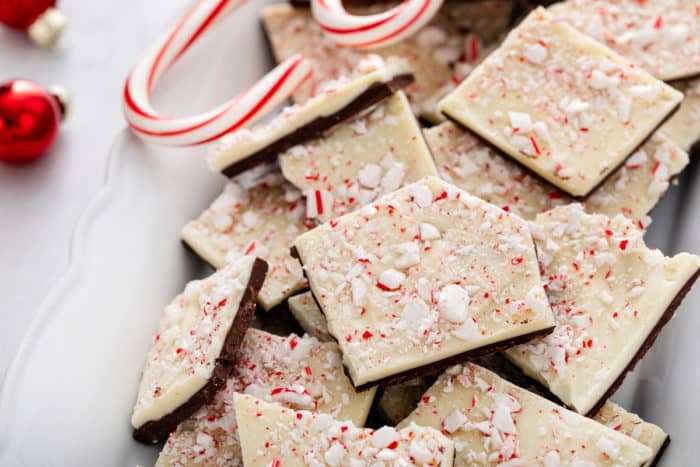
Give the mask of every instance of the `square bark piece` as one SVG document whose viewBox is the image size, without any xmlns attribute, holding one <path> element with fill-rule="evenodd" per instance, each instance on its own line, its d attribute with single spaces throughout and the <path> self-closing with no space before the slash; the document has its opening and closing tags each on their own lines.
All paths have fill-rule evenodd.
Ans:
<svg viewBox="0 0 700 467">
<path fill-rule="evenodd" d="M 361 116 L 337 126 L 331 133 L 302 145 L 298 145 L 280 155 L 280 166 L 284 177 L 303 192 L 307 201 L 307 216 L 326 221 L 350 212 L 371 202 L 380 196 L 426 176 L 437 176 L 437 171 L 420 129 L 404 93 L 398 92 Z"/>
<path fill-rule="evenodd" d="M 163 311 L 158 331 L 153 339 L 142 374 L 131 422 L 134 428 L 133 437 L 141 442 L 155 443 L 163 439 L 183 420 L 214 398 L 216 392 L 222 388 L 230 373 L 232 363 L 255 313 L 255 298 L 262 285 L 267 269 L 265 262 L 252 256 L 247 256 L 230 264 L 204 280 L 190 282 L 182 294 L 177 296 Z"/>
<path fill-rule="evenodd" d="M 254 255 L 266 259 L 270 268 L 257 300 L 264 309 L 268 310 L 279 304 L 290 295 L 304 288 L 306 284 L 299 262 L 290 256 L 289 249 L 297 235 L 308 230 L 301 193 L 283 180 L 279 173 L 266 175 L 262 182 L 250 188 L 245 188 L 237 181 L 229 182 L 223 192 L 198 218 L 185 226 L 181 234 L 183 241 L 214 268 L 223 268 L 228 262 L 245 255 Z"/>
<path fill-rule="evenodd" d="M 695 280 L 700 266 L 700 258 L 686 253 L 667 258 L 659 250 L 647 248 L 643 240 L 643 231 L 622 215 L 611 219 L 605 216 L 586 214 L 580 205 L 572 204 L 540 214 L 531 225 L 549 301 L 556 316 L 557 325 L 553 334 L 507 350 L 506 355 L 527 374 L 543 384 L 566 405 L 583 414 L 595 412 L 621 383 L 624 377 L 649 348 Z"/>
<path fill-rule="evenodd" d="M 678 106 L 682 99 L 682 94 L 604 46 L 555 18 L 544 9 L 538 8 L 510 33 L 504 43 L 473 71 L 455 91 L 441 101 L 440 108 L 448 117 L 467 127 L 543 178 L 574 197 L 585 197 L 630 156 Z"/>
<path fill-rule="evenodd" d="M 366 419 L 375 393 L 375 389 L 359 393 L 355 392 L 342 367 L 340 354 L 337 345 L 330 343 L 322 343 L 311 337 L 300 337 L 293 335 L 286 337 L 276 336 L 259 330 L 249 329 L 238 353 L 232 376 L 228 380 L 224 389 L 218 393 L 215 399 L 179 425 L 166 442 L 156 464 L 159 467 L 174 465 L 182 466 L 207 465 L 242 465 L 241 449 L 234 405 L 234 394 L 243 393 L 290 408 L 311 410 L 362 426 Z"/>
<path fill-rule="evenodd" d="M 468 130 L 449 121 L 423 131 L 442 178 L 466 191 L 528 220 L 534 219 L 536 215 L 557 206 L 573 202 L 572 198 L 542 179 L 530 174 L 518 164 Z M 689 161 L 688 154 L 662 132 L 656 131 L 630 158 L 586 198 L 585 207 L 588 212 L 602 213 L 612 217 L 621 213 L 644 226 L 648 225 L 649 219 L 647 215 L 667 190 L 672 179 L 686 167 Z"/>
<path fill-rule="evenodd" d="M 699 5 L 697 1 L 661 0 L 569 0 L 550 6 L 549 11 L 558 18 L 565 20 L 577 29 L 599 41 L 646 70 L 658 78 L 665 81 L 675 80 L 700 74 L 700 16 L 697 9 Z"/>
<path fill-rule="evenodd" d="M 388 384 L 436 370 L 470 354 L 481 353 L 551 331 L 554 321 L 540 279 L 532 238 L 527 225 L 523 220 L 436 178 L 428 177 L 385 196 L 358 211 L 329 222 L 297 238 L 295 248 L 303 264 L 312 290 L 327 320 L 330 334 L 339 342 L 346 366 L 356 388 L 376 383 Z"/>
<path fill-rule="evenodd" d="M 496 374 L 477 365 L 467 364 L 448 369 L 424 395 L 418 406 L 397 428 L 413 423 L 439 429 L 455 442 L 455 466 L 496 465 L 529 466 L 575 466 L 588 467 L 641 466 L 653 456 L 648 447 L 621 433 L 557 405 L 535 394 L 510 383 Z"/>
<path fill-rule="evenodd" d="M 413 465 L 417 466 L 452 467 L 454 454 L 454 444 L 437 430 L 413 425 L 399 431 L 389 427 L 384 427 L 377 430 L 358 428 L 348 421 L 338 421 L 328 415 L 304 411 L 296 411 L 259 400 L 249 396 L 236 394 L 235 399 L 236 418 L 239 426 L 244 466 L 249 467 L 287 466 L 292 467 L 321 466 L 337 467 L 344 466 Z"/>
</svg>

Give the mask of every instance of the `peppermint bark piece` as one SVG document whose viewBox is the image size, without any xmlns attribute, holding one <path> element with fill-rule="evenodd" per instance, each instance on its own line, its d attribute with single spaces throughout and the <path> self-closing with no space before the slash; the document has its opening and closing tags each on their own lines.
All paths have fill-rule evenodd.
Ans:
<svg viewBox="0 0 700 467">
<path fill-rule="evenodd" d="M 372 51 L 385 58 L 400 57 L 409 61 L 416 80 L 406 91 L 416 114 L 431 121 L 440 121 L 444 119 L 437 110 L 437 102 L 460 82 L 487 53 L 492 46 L 509 27 L 515 1 L 510 0 L 482 0 L 465 3 L 458 1 L 446 2 L 433 20 L 419 31 L 399 43 Z M 298 103 L 305 102 L 321 90 L 324 82 L 349 73 L 362 58 L 365 52 L 341 46 L 326 36 L 312 17 L 309 9 L 295 8 L 286 4 L 264 7 L 261 17 L 276 60 L 280 62 L 299 52 L 313 62 L 313 76 L 294 93 L 294 100 Z M 353 5 L 349 9 L 357 14 L 369 14 L 384 11 L 392 5 L 389 1 L 361 7 Z"/>
<path fill-rule="evenodd" d="M 294 335 L 286 337 L 277 336 L 255 329 L 249 329 L 238 353 L 233 373 L 215 399 L 178 426 L 165 443 L 156 465 L 160 467 L 175 465 L 181 466 L 208 465 L 242 465 L 241 447 L 234 403 L 235 393 L 250 394 L 260 399 L 294 409 L 304 409 L 346 420 L 361 426 L 365 422 L 375 393 L 375 389 L 357 393 L 344 373 L 337 344 L 322 343 L 309 336 L 301 337 Z"/>
<path fill-rule="evenodd" d="M 252 320 L 255 312 L 255 298 L 262 285 L 268 265 L 258 258 L 248 256 L 230 264 L 204 280 L 190 282 L 182 294 L 177 296 L 163 311 L 158 331 L 152 342 L 143 371 L 131 420 L 134 439 L 146 443 L 155 443 L 163 439 L 183 420 L 212 400 L 225 383 L 230 374 L 235 355 Z"/>
<path fill-rule="evenodd" d="M 377 430 L 358 428 L 348 421 L 338 421 L 329 415 L 304 411 L 296 411 L 265 402 L 250 396 L 235 394 L 236 419 L 239 426 L 244 465 L 248 467 L 287 466 L 363 466 L 367 465 L 428 466 L 452 467 L 454 455 L 453 442 L 434 429 L 411 425 L 399 431 L 386 426 Z"/>
<path fill-rule="evenodd" d="M 278 155 L 292 147 L 323 135 L 328 130 L 337 124 L 353 117 L 391 95 L 398 90 L 413 82 L 413 76 L 407 61 L 392 59 L 385 61 L 378 56 L 374 55 L 361 62 L 352 75 L 325 82 L 321 92 L 301 105 L 287 107 L 276 117 L 268 123 L 251 128 L 244 128 L 228 134 L 221 138 L 213 148 L 208 157 L 210 168 L 231 177 L 264 163 L 275 163 Z"/>
<path fill-rule="evenodd" d="M 304 193 L 307 201 L 307 216 L 316 218 L 323 222 L 348 213 L 373 201 L 380 196 L 426 176 L 438 176 L 430 152 L 404 93 L 398 92 L 368 112 L 336 127 L 331 133 L 302 145 L 298 145 L 280 155 L 280 166 L 284 177 Z"/>
<path fill-rule="evenodd" d="M 329 342 L 334 340 L 328 332 L 327 324 L 324 316 L 317 304 L 311 292 L 308 291 L 301 294 L 288 298 L 288 306 L 292 314 L 305 332 L 323 342 Z"/>
<path fill-rule="evenodd" d="M 682 94 L 602 45 L 555 18 L 544 9 L 538 7 L 510 34 L 501 46 L 486 59 L 450 94 L 441 101 L 440 108 L 448 117 L 467 127 L 546 180 L 574 197 L 585 197 L 599 185 L 659 127 L 681 102 Z"/>
<path fill-rule="evenodd" d="M 590 467 L 597 466 L 640 466 L 649 460 L 652 454 L 649 448 L 617 431 L 570 411 L 526 390 L 512 384 L 492 372 L 474 364 L 451 366 L 424 395 L 419 405 L 397 428 L 413 423 L 441 430 L 454 441 L 456 454 L 455 466 L 490 466 L 494 465 L 527 466 L 533 465 Z"/>
<path fill-rule="evenodd" d="M 362 209 L 324 224 L 296 239 L 295 248 L 303 265 L 313 293 L 327 320 L 329 332 L 339 343 L 345 365 L 356 387 L 361 388 L 378 382 L 386 385 L 436 371 L 454 360 L 508 346 L 551 331 L 554 321 L 540 279 L 531 235 L 525 221 L 436 178 L 427 177 L 381 198 Z"/>
<path fill-rule="evenodd" d="M 684 93 L 684 98 L 679 109 L 663 126 L 661 130 L 665 133 L 687 152 L 692 152 L 696 149 L 697 144 L 700 140 L 700 78 L 672 83 L 675 88 Z"/>
<path fill-rule="evenodd" d="M 222 268 L 230 261 L 245 255 L 254 255 L 266 259 L 270 268 L 257 300 L 263 308 L 268 310 L 282 302 L 285 298 L 307 286 L 301 268 L 296 260 L 290 256 L 289 249 L 297 235 L 308 230 L 301 193 L 283 180 L 279 174 L 271 173 L 264 177 L 263 182 L 247 189 L 238 181 L 229 182 L 220 196 L 196 219 L 185 225 L 181 234 L 183 241 L 214 268 Z"/>
<path fill-rule="evenodd" d="M 542 383 L 567 406 L 582 414 L 594 413 L 614 391 L 652 344 L 661 329 L 669 320 L 697 277 L 700 266 L 700 257 L 684 253 L 666 258 L 660 251 L 647 248 L 643 240 L 643 231 L 623 216 L 613 218 L 585 213 L 580 205 L 572 204 L 538 215 L 532 227 L 548 298 L 556 317 L 557 327 L 551 335 L 509 349 L 505 354 L 527 374 Z"/>
<path fill-rule="evenodd" d="M 553 15 L 568 22 L 575 28 L 601 42 L 660 79 L 667 81 L 690 77 L 700 74 L 700 17 L 697 10 L 700 5 L 696 0 L 687 1 L 671 0 L 646 0 L 642 2 L 634 0 L 568 0 L 551 6 L 549 10 Z"/>
<path fill-rule="evenodd" d="M 519 165 L 466 129 L 448 121 L 440 125 L 424 130 L 424 134 L 442 178 L 472 194 L 529 220 L 534 219 L 536 215 L 557 206 L 572 202 L 572 198 L 538 177 L 532 176 Z M 646 227 L 649 222 L 647 215 L 668 188 L 672 179 L 686 167 L 689 161 L 688 155 L 668 137 L 658 131 L 586 198 L 585 207 L 587 211 L 613 216 L 620 213 Z"/>
<path fill-rule="evenodd" d="M 642 467 L 651 467 L 657 463 L 663 454 L 670 441 L 669 435 L 656 425 L 646 422 L 636 415 L 628 411 L 611 401 L 607 401 L 603 406 L 592 418 L 601 423 L 614 430 L 624 434 L 638 441 L 651 449 L 652 453 L 652 458 Z"/>
</svg>

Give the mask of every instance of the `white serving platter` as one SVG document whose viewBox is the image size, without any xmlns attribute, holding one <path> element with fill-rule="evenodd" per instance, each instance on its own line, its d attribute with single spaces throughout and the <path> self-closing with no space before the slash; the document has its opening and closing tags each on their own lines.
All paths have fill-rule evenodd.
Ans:
<svg viewBox="0 0 700 467">
<path fill-rule="evenodd" d="M 110 155 L 104 187 L 75 228 L 70 269 L 46 297 L 4 381 L 0 398 L 0 466 L 120 466 L 153 465 L 159 448 L 142 446 L 132 440 L 129 420 L 144 356 L 162 308 L 190 279 L 207 274 L 208 269 L 180 244 L 179 229 L 211 202 L 226 181 L 209 172 L 203 160 L 204 149 L 172 149 L 146 145 L 125 130 L 117 136 Z M 697 465 L 696 447 L 700 446 L 699 409 L 696 396 L 700 391 L 700 367 L 697 363 L 697 332 L 700 328 L 700 292 L 694 291 L 678 310 L 678 316 L 666 327 L 656 344 L 614 399 L 670 432 L 673 439 L 661 466 Z M 263 2 L 251 2 L 221 25 L 178 64 L 159 89 L 160 108 L 184 113 L 206 109 L 246 87 L 273 65 L 256 15 Z M 700 253 L 700 215 L 700 194 L 691 169 L 654 212 L 655 221 L 646 240 L 670 254 L 681 250 Z"/>
</svg>

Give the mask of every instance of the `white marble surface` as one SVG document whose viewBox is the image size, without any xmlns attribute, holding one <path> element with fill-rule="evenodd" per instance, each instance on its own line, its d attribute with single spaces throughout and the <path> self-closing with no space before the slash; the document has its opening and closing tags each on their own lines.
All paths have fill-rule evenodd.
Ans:
<svg viewBox="0 0 700 467">
<path fill-rule="evenodd" d="M 30 44 L 23 34 L 0 27 L 0 81 L 21 77 L 35 80 L 44 85 L 61 84 L 68 88 L 72 96 L 71 114 L 63 126 L 57 143 L 43 159 L 29 166 L 15 167 L 0 164 L 0 380 L 2 380 L 13 354 L 33 315 L 50 288 L 68 268 L 70 237 L 77 219 L 103 184 L 105 166 L 110 145 L 124 125 L 121 110 L 121 89 L 127 72 L 149 43 L 156 38 L 174 21 L 189 2 L 185 0 L 126 0 L 117 2 L 66 0 L 59 2 L 60 9 L 68 16 L 69 26 L 61 42 L 54 49 L 42 50 Z"/>
</svg>

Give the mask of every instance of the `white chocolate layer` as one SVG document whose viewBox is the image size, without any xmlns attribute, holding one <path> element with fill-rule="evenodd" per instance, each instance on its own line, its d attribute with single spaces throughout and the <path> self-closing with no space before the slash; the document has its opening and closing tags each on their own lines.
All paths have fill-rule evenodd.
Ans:
<svg viewBox="0 0 700 467">
<path fill-rule="evenodd" d="M 591 0 L 569 0 L 552 5 L 549 10 L 553 15 L 568 22 L 577 29 L 601 42 L 662 80 L 669 81 L 700 74 L 700 17 L 698 10 L 700 3 L 696 0 Z"/>
<path fill-rule="evenodd" d="M 280 156 L 280 167 L 285 178 L 302 191 L 307 196 L 307 203 L 316 204 L 316 193 L 330 194 L 324 198 L 332 200 L 328 206 L 321 205 L 307 210 L 307 216 L 313 216 L 323 222 L 348 213 L 375 200 L 380 196 L 426 176 L 437 176 L 435 165 L 404 93 L 399 91 L 366 113 L 350 121 L 338 125 L 330 134 L 306 144 L 293 147 Z"/>
<path fill-rule="evenodd" d="M 540 213 L 557 206 L 572 202 L 572 198 L 538 177 L 533 176 L 517 164 L 469 131 L 450 122 L 424 130 L 426 140 L 434 157 L 442 178 L 472 194 L 530 220 Z M 672 179 L 686 167 L 689 161 L 688 155 L 666 135 L 658 131 L 586 199 L 585 206 L 587 211 L 613 216 L 620 213 L 646 227 L 649 222 L 647 215 L 668 188 Z"/>
<path fill-rule="evenodd" d="M 448 369 L 424 395 L 417 409 L 397 427 L 401 428 L 411 423 L 439 429 L 454 441 L 456 454 L 455 466 L 555 466 L 594 467 L 640 466 L 652 457 L 650 449 L 629 437 L 557 405 L 533 393 L 512 384 L 478 365 L 469 364 Z"/>
<path fill-rule="evenodd" d="M 272 173 L 265 177 L 264 182 L 247 190 L 235 181 L 229 182 L 224 191 L 197 219 L 187 224 L 182 231 L 182 239 L 200 256 L 217 269 L 243 255 L 253 255 L 266 259 L 269 265 L 269 270 L 258 298 L 259 303 L 267 310 L 282 302 L 288 296 L 305 287 L 306 283 L 299 262 L 290 256 L 289 249 L 297 235 L 308 230 L 301 193 L 283 181 L 280 175 Z"/>
<path fill-rule="evenodd" d="M 596 414 L 593 419 L 601 423 L 614 430 L 624 434 L 638 441 L 651 449 L 652 453 L 652 458 L 642 467 L 650 467 L 657 460 L 661 451 L 668 439 L 668 434 L 664 432 L 661 428 L 653 424 L 646 422 L 636 415 L 627 411 L 618 405 L 608 400 Z"/>
<path fill-rule="evenodd" d="M 324 315 L 316 303 L 310 291 L 288 298 L 288 308 L 303 330 L 307 333 L 323 342 L 330 342 L 334 340 L 328 332 L 327 324 Z"/>
<path fill-rule="evenodd" d="M 441 101 L 440 109 L 449 116 L 475 132 L 554 185 L 575 197 L 586 196 L 629 156 L 681 102 L 682 94 L 563 22 L 557 20 L 544 9 L 538 8 L 510 33 L 502 45 L 486 59 L 450 94 Z"/>
<path fill-rule="evenodd" d="M 395 56 L 409 61 L 417 81 L 405 90 L 416 114 L 433 121 L 441 121 L 442 117 L 437 110 L 437 102 L 460 82 L 487 53 L 490 48 L 508 28 L 514 5 L 513 0 L 477 0 L 464 4 L 459 1 L 446 2 L 430 23 L 415 34 L 396 44 L 373 51 L 385 58 Z M 348 74 L 362 58 L 365 52 L 340 46 L 324 34 L 307 9 L 293 7 L 287 4 L 267 6 L 262 12 L 262 21 L 277 61 L 280 62 L 299 52 L 313 63 L 313 76 L 294 93 L 294 100 L 301 104 L 318 93 L 324 82 Z M 367 6 L 357 7 L 350 5 L 348 9 L 357 14 L 367 14 L 381 12 L 392 6 L 390 2 Z"/>
<path fill-rule="evenodd" d="M 234 394 L 243 393 L 290 408 L 311 410 L 354 423 L 361 426 L 366 420 L 376 390 L 372 389 L 359 393 L 355 392 L 342 367 L 340 354 L 337 345 L 330 343 L 321 343 L 311 337 L 300 337 L 293 335 L 286 337 L 276 336 L 259 330 L 249 329 L 239 352 L 233 375 L 211 404 L 201 409 L 183 423 L 170 435 L 158 459 L 157 466 L 242 465 L 238 428 L 234 406 Z"/>
<path fill-rule="evenodd" d="M 552 327 L 554 322 L 540 279 L 531 235 L 525 221 L 436 178 L 427 177 L 381 198 L 371 205 L 323 225 L 297 238 L 295 244 L 313 292 L 327 319 L 329 332 L 339 341 L 346 366 L 354 384 L 358 386 L 441 361 L 449 357 Z"/>
<path fill-rule="evenodd" d="M 367 60 L 360 62 L 354 74 L 349 77 L 342 77 L 335 81 L 326 82 L 321 92 L 301 105 L 287 107 L 270 122 L 250 129 L 244 128 L 228 134 L 221 138 L 212 149 L 208 157 L 209 166 L 214 171 L 221 171 L 230 165 L 247 158 L 263 148 L 288 135 L 318 118 L 332 115 L 344 108 L 374 84 L 390 82 L 395 77 L 412 73 L 407 61 L 393 59 L 385 62 L 379 56 L 370 56 Z"/>
<path fill-rule="evenodd" d="M 594 408 L 633 359 L 673 301 L 700 268 L 700 258 L 686 253 L 667 258 L 659 250 L 647 248 L 643 240 L 643 231 L 621 215 L 611 219 L 601 215 L 586 214 L 580 205 L 572 204 L 540 214 L 531 225 L 549 301 L 556 316 L 557 326 L 552 334 L 509 349 L 505 354 L 527 374 L 541 382 L 565 404 L 583 415 Z"/>
<path fill-rule="evenodd" d="M 235 394 L 235 405 L 245 467 L 305 467 L 376 466 L 431 466 L 452 467 L 454 454 L 452 442 L 436 430 L 413 425 L 399 431 L 389 427 L 384 427 L 377 430 L 358 428 L 350 422 L 338 421 L 328 415 L 288 409 L 247 396 Z"/>
<path fill-rule="evenodd" d="M 679 109 L 663 126 L 661 130 L 677 143 L 682 148 L 689 153 L 700 140 L 700 78 L 696 78 L 680 82 L 673 83 L 674 87 L 684 93 L 684 98 Z"/>
<path fill-rule="evenodd" d="M 230 264 L 204 280 L 190 282 L 182 294 L 177 296 L 163 311 L 158 331 L 152 342 L 142 374 L 131 422 L 136 429 L 149 421 L 157 420 L 168 414 L 186 402 L 207 383 L 211 376 L 230 328 L 237 314 L 242 297 L 248 284 L 255 260 L 255 256 L 246 256 Z"/>
</svg>

